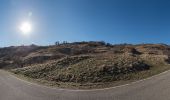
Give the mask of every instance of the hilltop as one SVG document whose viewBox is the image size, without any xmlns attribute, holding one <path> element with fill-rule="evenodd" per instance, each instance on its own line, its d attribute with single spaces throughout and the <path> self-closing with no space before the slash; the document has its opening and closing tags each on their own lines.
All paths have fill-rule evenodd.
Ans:
<svg viewBox="0 0 170 100">
<path fill-rule="evenodd" d="M 35 45 L 25 46 L 14 46 L 10 47 L 0 48 L 0 68 L 8 70 L 18 75 L 22 75 L 23 76 L 31 79 L 36 80 L 41 83 L 44 83 L 50 85 L 56 85 L 62 87 L 70 87 L 87 88 L 102 87 L 106 87 L 114 85 L 114 83 L 122 84 L 121 81 L 125 81 L 124 82 L 137 80 L 148 77 L 169 69 L 170 55 L 170 46 L 163 44 L 140 44 L 136 45 L 126 44 L 113 45 L 108 43 L 102 42 L 90 41 L 92 42 L 84 42 L 64 43 L 62 44 L 56 43 L 56 45 L 46 46 L 39 46 Z"/>
</svg>

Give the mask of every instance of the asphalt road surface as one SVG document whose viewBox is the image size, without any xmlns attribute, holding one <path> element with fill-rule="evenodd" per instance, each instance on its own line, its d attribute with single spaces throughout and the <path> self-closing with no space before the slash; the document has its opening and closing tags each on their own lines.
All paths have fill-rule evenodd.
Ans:
<svg viewBox="0 0 170 100">
<path fill-rule="evenodd" d="M 55 88 L 50 88 L 34 84 L 28 83 L 30 82 L 23 81 L 19 79 L 4 71 L 0 71 L 0 100 L 170 100 L 170 71 L 161 74 L 148 79 L 131 84 L 114 88 L 95 90 L 84 90 L 86 91 L 80 90 L 71 90 Z"/>
</svg>

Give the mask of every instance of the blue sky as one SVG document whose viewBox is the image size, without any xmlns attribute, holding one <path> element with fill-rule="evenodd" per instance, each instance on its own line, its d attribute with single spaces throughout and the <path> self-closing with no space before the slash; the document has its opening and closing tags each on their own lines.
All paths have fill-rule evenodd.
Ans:
<svg viewBox="0 0 170 100">
<path fill-rule="evenodd" d="M 0 0 L 0 46 L 22 45 L 22 44 L 26 45 L 34 43 L 40 45 L 45 45 L 54 44 L 55 41 L 67 41 L 71 42 L 76 41 L 98 41 L 103 40 L 114 44 L 117 43 L 163 43 L 170 44 L 170 0 Z M 29 36 L 25 36 L 20 32 L 18 28 L 20 24 L 25 21 L 31 21 L 33 29 Z M 31 16 L 29 15 L 31 12 Z"/>
</svg>

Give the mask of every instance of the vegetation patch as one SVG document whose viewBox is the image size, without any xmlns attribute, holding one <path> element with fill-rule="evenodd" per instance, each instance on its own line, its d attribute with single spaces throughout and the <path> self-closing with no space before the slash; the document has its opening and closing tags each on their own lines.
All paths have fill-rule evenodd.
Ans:
<svg viewBox="0 0 170 100">
<path fill-rule="evenodd" d="M 57 42 L 56 45 L 42 47 L 33 45 L 31 46 L 9 47 L 0 49 L 0 67 L 3 68 L 8 69 L 17 75 L 26 77 L 34 80 L 38 80 L 40 83 L 49 84 L 54 86 L 56 85 L 62 87 L 70 87 L 85 88 L 89 88 L 113 86 L 113 84 L 119 85 L 130 81 L 130 82 L 148 77 L 169 69 L 169 65 L 170 61 L 169 59 L 170 55 L 170 48 L 168 45 L 160 44 L 143 44 L 137 45 L 125 44 L 113 45 L 108 43 L 102 42 L 97 42 L 92 41 L 88 42 L 77 42 L 71 43 L 65 42 L 61 44 Z"/>
</svg>

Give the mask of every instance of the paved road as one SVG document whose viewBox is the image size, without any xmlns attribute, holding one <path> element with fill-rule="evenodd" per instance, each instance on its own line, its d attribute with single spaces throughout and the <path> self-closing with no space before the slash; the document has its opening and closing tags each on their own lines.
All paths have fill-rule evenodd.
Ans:
<svg viewBox="0 0 170 100">
<path fill-rule="evenodd" d="M 115 88 L 106 89 L 102 90 L 84 91 L 58 89 L 54 89 L 34 84 L 31 84 L 27 82 L 20 80 L 6 72 L 0 70 L 0 100 L 170 100 L 170 71 L 156 76 L 149 79 L 128 85 Z"/>
</svg>

